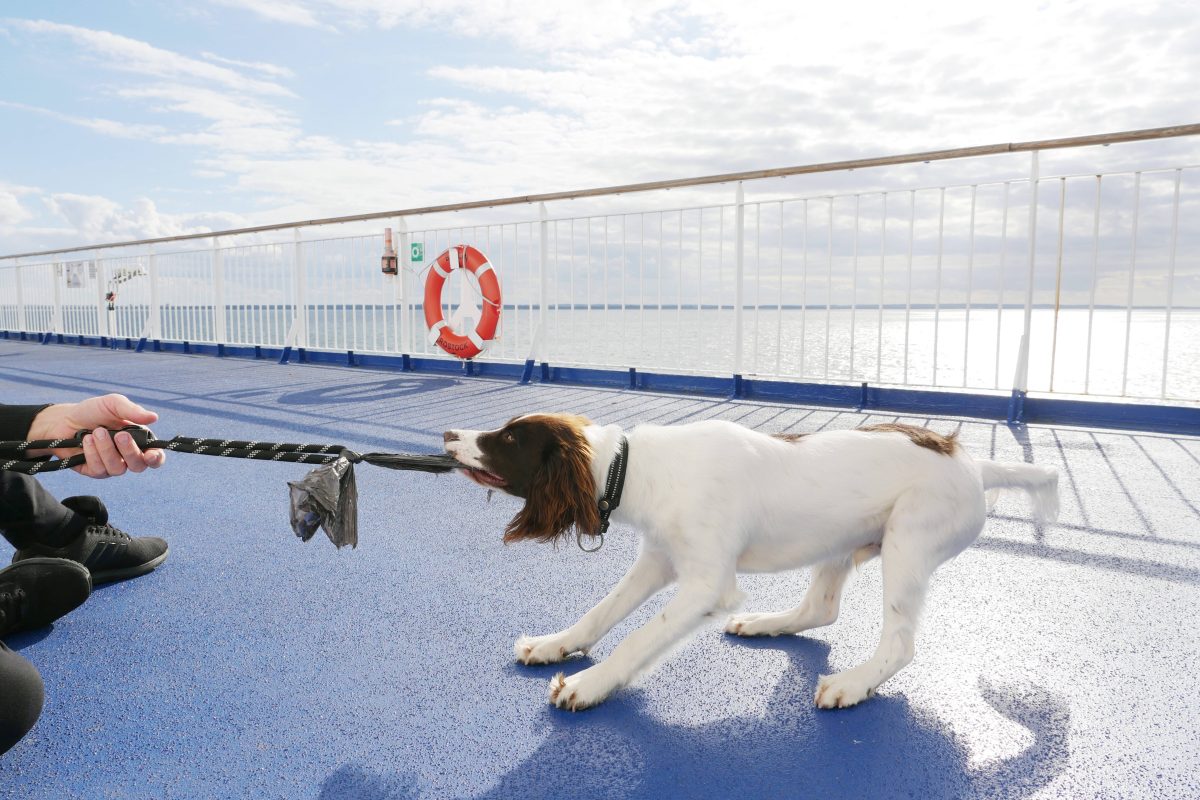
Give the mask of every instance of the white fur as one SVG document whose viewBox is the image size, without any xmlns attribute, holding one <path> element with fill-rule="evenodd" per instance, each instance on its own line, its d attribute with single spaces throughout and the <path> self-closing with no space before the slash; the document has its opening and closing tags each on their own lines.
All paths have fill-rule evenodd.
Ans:
<svg viewBox="0 0 1200 800">
<path fill-rule="evenodd" d="M 629 682 L 716 610 L 734 607 L 741 597 L 736 581 L 737 572 L 772 572 L 813 566 L 811 586 L 798 608 L 775 613 L 742 613 L 729 618 L 724 630 L 742 636 L 791 634 L 832 623 L 837 618 L 842 588 L 855 563 L 882 554 L 883 628 L 875 654 L 858 667 L 819 679 L 815 700 L 821 708 L 846 707 L 862 701 L 913 658 L 915 626 L 933 570 L 969 546 L 981 532 L 987 510 L 984 491 L 1017 487 L 1032 494 L 1039 519 L 1052 519 L 1057 510 L 1057 473 L 1042 466 L 976 462 L 959 446 L 952 457 L 918 446 L 899 432 L 829 431 L 786 442 L 729 422 L 713 420 L 672 427 L 641 426 L 628 433 L 629 463 L 623 498 L 612 519 L 642 531 L 642 548 L 633 566 L 612 591 L 576 623 L 562 632 L 517 640 L 516 659 L 527 664 L 558 662 L 574 652 L 584 652 L 647 599 L 674 581 L 679 590 L 659 614 L 616 646 L 608 659 L 569 677 L 557 676 L 550 685 L 550 700 L 560 707 L 579 709 L 597 704 Z M 600 494 L 621 433 L 617 426 L 591 426 L 584 431 L 595 452 L 591 468 Z M 463 441 L 462 450 L 478 452 L 472 441 Z"/>
</svg>

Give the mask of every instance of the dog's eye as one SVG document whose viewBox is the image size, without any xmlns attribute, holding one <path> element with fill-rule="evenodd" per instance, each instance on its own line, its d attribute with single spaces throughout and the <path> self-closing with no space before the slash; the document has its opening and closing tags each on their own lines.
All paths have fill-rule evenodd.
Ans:
<svg viewBox="0 0 1200 800">
<path fill-rule="evenodd" d="M 516 437 L 511 431 L 507 431 L 502 434 L 502 441 L 507 444 L 516 444 Z"/>
</svg>

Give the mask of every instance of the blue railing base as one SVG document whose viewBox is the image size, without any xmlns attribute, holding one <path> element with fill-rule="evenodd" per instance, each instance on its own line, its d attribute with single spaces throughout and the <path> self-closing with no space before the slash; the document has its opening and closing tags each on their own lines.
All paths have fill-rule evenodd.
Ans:
<svg viewBox="0 0 1200 800">
<path fill-rule="evenodd" d="M 529 360 L 522 364 L 492 363 L 399 355 L 365 354 L 352 351 L 311 351 L 304 348 L 170 342 L 158 340 L 80 336 L 0 330 L 2 339 L 116 347 L 120 340 L 126 350 L 192 354 L 236 358 L 278 358 L 278 363 L 324 364 L 404 371 L 467 375 L 472 377 L 515 379 L 524 384 L 551 383 L 587 385 L 625 391 L 639 390 L 832 407 L 864 412 L 958 416 L 1006 422 L 1011 425 L 1069 425 L 1191 435 L 1200 435 L 1200 407 L 1033 397 L 1017 389 L 1006 395 L 849 384 L 825 384 L 747 378 L 739 374 L 726 377 L 643 372 L 634 367 L 623 370 L 559 366 Z"/>
</svg>

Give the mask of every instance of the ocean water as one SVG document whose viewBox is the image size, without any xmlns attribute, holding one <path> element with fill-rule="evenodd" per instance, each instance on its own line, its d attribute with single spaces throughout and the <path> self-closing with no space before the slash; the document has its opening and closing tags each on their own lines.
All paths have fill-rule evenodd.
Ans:
<svg viewBox="0 0 1200 800">
<path fill-rule="evenodd" d="M 1024 318 L 1023 308 L 965 308 L 744 309 L 741 322 L 741 350 L 739 359 L 736 315 L 733 308 L 608 308 L 505 308 L 497 338 L 481 358 L 521 362 L 530 357 L 561 364 L 727 375 L 735 372 L 774 378 L 1008 391 L 1012 389 Z M 1028 385 L 1029 391 L 1186 401 L 1200 401 L 1200 310 L 1144 309 L 1037 308 L 1032 311 Z M 389 305 L 310 305 L 306 319 L 307 346 L 320 349 L 441 355 L 427 339 L 422 309 Z M 224 341 L 230 344 L 284 345 L 295 319 L 290 305 L 227 307 Z M 66 332 L 140 337 L 150 310 L 142 305 L 121 306 L 102 323 L 95 306 L 63 308 Z M 216 342 L 214 310 L 208 306 L 166 306 L 159 320 L 163 339 Z M 49 330 L 50 308 L 33 307 L 25 312 L 30 329 Z M 15 328 L 15 314 L 0 305 L 0 328 Z M 451 318 L 458 328 L 470 322 Z"/>
<path fill-rule="evenodd" d="M 572 352 L 590 352 L 589 362 L 623 366 L 651 365 L 682 371 L 751 374 L 792 379 L 844 381 L 1008 391 L 1012 389 L 1024 320 L 1023 309 L 912 309 L 823 309 L 745 310 L 742 320 L 742 358 L 736 363 L 736 320 L 732 309 L 641 311 L 635 309 L 593 310 L 589 320 L 587 310 L 564 311 L 558 321 L 550 310 L 550 361 L 561 362 Z M 1031 391 L 1184 400 L 1200 400 L 1200 311 L 1173 311 L 1168 326 L 1166 310 L 1082 309 L 1034 309 L 1031 316 L 1028 387 Z"/>
</svg>

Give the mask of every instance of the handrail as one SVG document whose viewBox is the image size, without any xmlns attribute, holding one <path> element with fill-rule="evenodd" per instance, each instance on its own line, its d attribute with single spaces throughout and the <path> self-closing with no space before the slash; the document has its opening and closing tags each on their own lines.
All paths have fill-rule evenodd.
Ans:
<svg viewBox="0 0 1200 800">
<path fill-rule="evenodd" d="M 4 255 L 0 259 L 21 258 L 246 234 L 288 229 L 513 205 L 531 204 L 608 195 L 615 195 L 806 174 L 844 171 L 885 166 L 1011 153 L 1101 145 L 1200 135 L 1200 123 L 1082 136 L 929 151 L 916 153 L 821 163 L 780 168 L 720 174 L 691 178 L 654 181 L 580 190 L 564 191 L 412 208 L 347 216 L 333 217 L 207 232 Z"/>
</svg>

